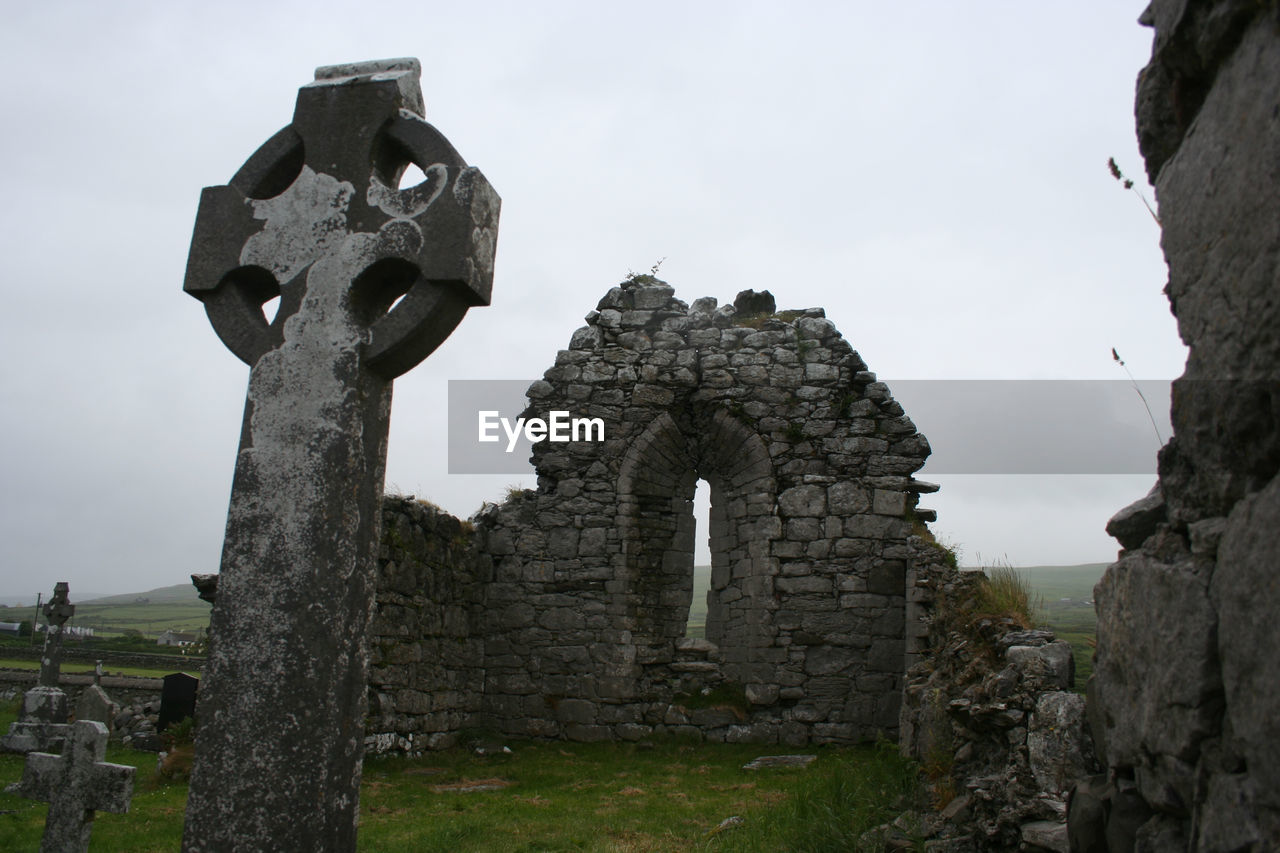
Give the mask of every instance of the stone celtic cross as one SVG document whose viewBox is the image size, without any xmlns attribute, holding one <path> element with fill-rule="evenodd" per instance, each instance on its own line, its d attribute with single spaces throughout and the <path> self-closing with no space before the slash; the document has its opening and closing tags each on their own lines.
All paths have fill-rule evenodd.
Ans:
<svg viewBox="0 0 1280 853">
<path fill-rule="evenodd" d="M 61 755 L 38 752 L 28 754 L 16 793 L 24 797 L 50 803 L 40 853 L 69 853 L 87 851 L 96 809 L 121 814 L 128 811 L 132 795 L 135 767 L 103 762 L 108 735 L 106 725 L 96 721 L 81 720 L 72 725 Z"/>
<path fill-rule="evenodd" d="M 417 59 L 324 67 L 299 91 L 293 121 L 254 153 L 227 185 L 203 190 L 183 288 L 201 300 L 220 339 L 252 368 L 210 631 L 210 651 L 200 690 L 196 749 L 183 842 L 184 850 L 354 851 L 367 696 L 366 630 L 374 608 L 374 587 L 392 380 L 425 358 L 452 332 L 470 306 L 488 304 L 500 200 L 479 171 L 467 166 L 447 140 L 424 120 Z M 400 177 L 411 163 L 426 175 L 418 185 L 399 189 Z M 261 306 L 279 295 L 275 318 L 268 322 Z"/>
<path fill-rule="evenodd" d="M 59 581 L 55 586 L 53 596 L 43 607 L 43 612 L 46 617 L 46 635 L 41 662 L 39 685 L 43 687 L 58 687 L 62 652 L 62 635 L 65 624 L 74 614 L 75 606 L 69 603 L 69 583 Z"/>
<path fill-rule="evenodd" d="M 0 747 L 9 751 L 27 753 L 37 750 L 55 750 L 61 748 L 69 717 L 67 696 L 59 686 L 62 651 L 62 635 L 65 624 L 75 612 L 75 606 L 69 603 L 69 586 L 67 582 L 56 582 L 52 598 L 43 607 L 46 625 L 38 683 L 24 693 L 18 719 L 10 727 L 9 731 L 0 741 Z"/>
</svg>

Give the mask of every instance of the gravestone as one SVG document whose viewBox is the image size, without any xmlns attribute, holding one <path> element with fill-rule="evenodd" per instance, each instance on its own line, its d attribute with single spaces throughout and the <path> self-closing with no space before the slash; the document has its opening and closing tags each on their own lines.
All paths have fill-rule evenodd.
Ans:
<svg viewBox="0 0 1280 853">
<path fill-rule="evenodd" d="M 417 59 L 324 67 L 299 91 L 293 121 L 255 152 L 226 186 L 205 188 L 197 215 L 184 289 L 202 301 L 217 335 L 251 370 L 201 694 L 200 718 L 183 842 L 184 850 L 354 850 L 368 675 L 367 627 L 372 614 L 392 380 L 425 358 L 449 335 L 471 306 L 488 304 L 500 201 L 481 173 L 466 164 L 446 139 L 424 120 Z M 425 181 L 399 190 L 401 176 L 410 164 L 423 170 Z M 268 323 L 261 305 L 279 295 L 275 317 Z"/>
<path fill-rule="evenodd" d="M 156 730 L 163 732 L 170 724 L 177 723 L 184 719 L 195 717 L 196 704 L 199 685 L 199 679 L 186 673 L 173 673 L 163 677 L 161 701 Z"/>
<path fill-rule="evenodd" d="M 75 707 L 75 720 L 92 720 L 110 724 L 114 718 L 119 709 L 116 703 L 112 701 L 100 685 L 96 683 L 86 687 L 82 690 Z"/>
<path fill-rule="evenodd" d="M 36 750 L 52 750 L 61 748 L 69 717 L 67 695 L 58 687 L 62 650 L 62 635 L 65 624 L 75 612 L 75 607 L 69 601 L 69 585 L 65 582 L 57 582 L 53 595 L 43 608 L 46 619 L 46 632 L 38 683 L 24 694 L 18 719 L 3 740 L 2 747 L 8 751 L 26 753 Z"/>
<path fill-rule="evenodd" d="M 128 812 L 133 789 L 134 767 L 104 762 L 108 728 L 103 723 L 85 720 L 72 725 L 61 755 L 33 751 L 27 757 L 22 778 L 13 791 L 21 796 L 50 803 L 40 853 L 70 853 L 87 851 L 96 810 L 120 813 Z"/>
</svg>

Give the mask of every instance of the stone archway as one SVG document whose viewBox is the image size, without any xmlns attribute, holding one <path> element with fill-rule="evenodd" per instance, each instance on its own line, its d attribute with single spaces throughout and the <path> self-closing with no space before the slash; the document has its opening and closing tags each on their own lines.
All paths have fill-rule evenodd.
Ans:
<svg viewBox="0 0 1280 853">
<path fill-rule="evenodd" d="M 618 519 L 621 530 L 627 601 L 639 663 L 666 663 L 672 660 L 675 642 L 684 636 L 692 592 L 695 526 L 691 503 L 698 479 L 706 480 L 711 490 L 710 536 L 713 574 L 708 600 L 706 637 L 726 657 L 726 676 L 740 681 L 742 666 L 756 661 L 757 651 L 771 644 L 774 632 L 769 614 L 777 606 L 772 594 L 772 580 L 777 571 L 777 560 L 770 556 L 770 543 L 782 530 L 776 514 L 776 483 L 766 445 L 757 433 L 720 407 L 699 412 L 664 412 L 654 419 L 623 457 L 618 480 Z"/>
</svg>

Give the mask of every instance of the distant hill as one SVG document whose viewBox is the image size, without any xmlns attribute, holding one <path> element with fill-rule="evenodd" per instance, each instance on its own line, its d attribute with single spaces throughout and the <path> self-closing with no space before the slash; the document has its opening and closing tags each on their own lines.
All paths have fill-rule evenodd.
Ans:
<svg viewBox="0 0 1280 853">
<path fill-rule="evenodd" d="M 207 629 L 211 608 L 209 604 L 199 599 L 197 590 L 189 583 L 158 588 L 142 592 L 103 596 L 78 596 L 71 590 L 71 602 L 77 608 L 70 624 L 79 627 L 91 627 L 102 636 L 134 630 L 153 638 L 168 630 L 191 632 Z M 18 607 L 0 607 L 0 621 L 19 621 L 31 619 L 34 601 Z"/>
<path fill-rule="evenodd" d="M 28 608 L 33 610 L 36 603 L 38 593 L 34 592 L 26 595 L 0 595 L 0 607 Z M 101 597 L 103 593 L 85 593 L 85 599 Z M 47 601 L 51 591 L 51 587 L 43 591 L 42 601 Z M 72 594 L 73 603 L 79 598 L 73 589 Z"/>
<path fill-rule="evenodd" d="M 141 603 L 140 599 L 146 599 L 148 603 L 178 603 L 199 601 L 198 594 L 191 582 L 157 588 L 144 592 L 92 597 L 87 595 L 80 597 L 72 596 L 73 603 L 77 605 L 119 605 Z"/>
<path fill-rule="evenodd" d="M 1109 563 L 1092 563 L 1066 566 L 1045 566 L 1015 567 L 1026 575 L 1038 593 L 1044 597 L 1047 605 L 1051 600 L 1055 601 L 1064 598 L 1080 601 L 1086 600 L 1091 601 L 1093 596 L 1092 589 L 1100 579 Z"/>
</svg>

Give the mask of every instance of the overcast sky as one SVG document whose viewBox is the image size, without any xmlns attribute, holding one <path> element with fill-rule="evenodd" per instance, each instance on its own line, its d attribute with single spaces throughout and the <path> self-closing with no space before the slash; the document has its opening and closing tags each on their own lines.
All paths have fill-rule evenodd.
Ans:
<svg viewBox="0 0 1280 853">
<path fill-rule="evenodd" d="M 503 196 L 492 307 L 473 310 L 439 351 L 395 383 L 387 488 L 428 498 L 464 517 L 523 476 L 448 476 L 443 405 L 448 379 L 537 378 L 610 285 L 663 259 L 660 273 L 686 302 L 707 294 L 728 302 L 741 288 L 771 289 L 781 309 L 820 306 L 882 379 L 1125 379 L 1109 355 L 1116 346 L 1139 378 L 1174 378 L 1186 359 L 1166 299 L 1158 229 L 1138 199 L 1111 179 L 1104 164 L 1112 155 L 1149 196 L 1132 132 L 1135 77 L 1149 55 L 1151 32 L 1136 24 L 1143 0 L 1070 2 L 583 3 L 3 2 L 0 162 L 8 189 L 0 213 L 5 309 L 1 313 L 0 594 L 33 596 L 66 579 L 73 591 L 126 592 L 185 582 L 189 573 L 217 571 L 248 369 L 224 348 L 181 283 L 201 187 L 224 184 L 255 148 L 291 119 L 296 92 L 317 65 L 407 55 L 421 58 L 427 116 Z M 1101 525 L 1154 482 L 1152 476 L 947 476 L 924 503 L 939 510 L 939 535 L 963 548 L 965 563 L 1005 555 L 1016 565 L 1110 561 L 1117 550 Z"/>
</svg>

